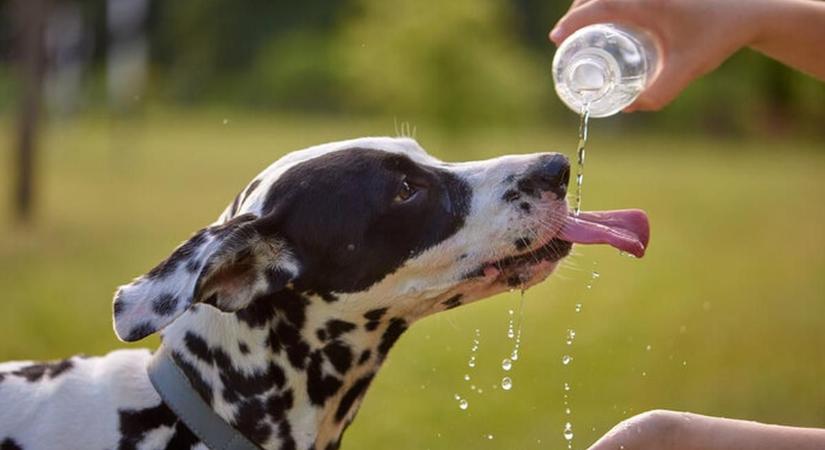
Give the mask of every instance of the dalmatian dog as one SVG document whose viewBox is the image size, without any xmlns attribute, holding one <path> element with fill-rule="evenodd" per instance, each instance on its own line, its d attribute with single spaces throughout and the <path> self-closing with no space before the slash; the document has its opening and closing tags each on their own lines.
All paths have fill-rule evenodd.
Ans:
<svg viewBox="0 0 825 450">
<path fill-rule="evenodd" d="M 649 235 L 647 217 L 638 209 L 572 214 L 565 199 L 570 169 L 566 157 L 551 153 L 506 156 L 482 162 L 446 163 L 428 155 L 415 141 L 407 138 L 364 138 L 316 146 L 286 155 L 254 178 L 213 224 L 197 232 L 149 272 L 117 290 L 114 299 L 114 328 L 119 338 L 130 343 L 157 332 L 199 397 L 224 421 L 261 449 L 338 449 L 344 429 L 351 423 L 365 394 L 394 343 L 416 320 L 516 287 L 526 288 L 547 278 L 575 243 L 604 243 L 642 257 Z M 52 363 L 15 362 L 0 364 L 0 450 L 96 449 L 207 449 L 201 439 L 165 404 L 146 375 L 149 350 L 118 350 L 101 357 L 75 357 Z"/>
</svg>

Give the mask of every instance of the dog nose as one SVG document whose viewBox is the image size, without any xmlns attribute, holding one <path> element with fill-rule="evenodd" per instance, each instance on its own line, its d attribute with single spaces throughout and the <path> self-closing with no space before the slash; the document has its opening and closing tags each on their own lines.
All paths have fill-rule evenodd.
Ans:
<svg viewBox="0 0 825 450">
<path fill-rule="evenodd" d="M 570 174 L 570 165 L 568 160 L 564 155 L 558 154 L 550 154 L 546 155 L 542 155 L 537 162 L 531 165 L 523 177 L 518 183 L 518 189 L 528 195 L 533 195 L 537 194 L 536 190 L 547 192 L 553 192 L 560 199 L 566 195 Z"/>
</svg>

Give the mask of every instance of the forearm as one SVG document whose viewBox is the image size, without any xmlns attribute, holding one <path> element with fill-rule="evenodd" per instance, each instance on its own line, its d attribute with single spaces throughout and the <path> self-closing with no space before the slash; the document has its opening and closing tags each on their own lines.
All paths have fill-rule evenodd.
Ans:
<svg viewBox="0 0 825 450">
<path fill-rule="evenodd" d="M 825 449 L 825 430 L 760 424 L 756 422 L 711 417 L 687 413 L 682 413 L 683 423 L 676 429 L 680 430 L 672 438 L 673 449 L 683 450 L 820 450 Z"/>
<path fill-rule="evenodd" d="M 764 11 L 759 20 L 760 24 L 759 31 L 751 42 L 750 47 L 768 56 L 822 80 L 825 80 L 825 0 L 776 0 L 765 3 Z"/>
</svg>

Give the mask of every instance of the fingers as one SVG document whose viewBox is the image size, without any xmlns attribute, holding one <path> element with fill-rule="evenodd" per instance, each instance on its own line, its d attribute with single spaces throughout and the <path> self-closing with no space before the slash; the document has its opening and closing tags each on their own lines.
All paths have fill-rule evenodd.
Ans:
<svg viewBox="0 0 825 450">
<path fill-rule="evenodd" d="M 639 96 L 635 102 L 625 109 L 626 112 L 641 111 L 655 111 L 661 109 L 673 101 L 693 80 L 691 73 L 677 57 L 670 60 L 661 61 L 662 67 L 660 71 L 649 85 Z"/>
<path fill-rule="evenodd" d="M 571 34 L 580 28 L 591 24 L 607 22 L 622 22 L 626 21 L 633 22 L 631 13 L 636 9 L 632 7 L 633 2 L 623 2 L 620 0 L 575 0 L 567 14 L 560 19 L 551 31 L 549 35 L 550 40 L 558 45 Z"/>
</svg>

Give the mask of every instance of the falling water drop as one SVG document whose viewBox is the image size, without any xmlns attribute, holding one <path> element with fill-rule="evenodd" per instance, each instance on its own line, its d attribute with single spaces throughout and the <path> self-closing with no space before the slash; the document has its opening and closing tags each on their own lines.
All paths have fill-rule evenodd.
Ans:
<svg viewBox="0 0 825 450">
<path fill-rule="evenodd" d="M 506 358 L 502 361 L 502 369 L 506 371 L 509 371 L 512 367 L 512 362 L 510 359 Z"/>
<path fill-rule="evenodd" d="M 572 424 L 570 422 L 566 422 L 564 428 L 563 435 L 565 440 L 570 441 L 572 440 L 574 436 L 572 428 Z"/>
<path fill-rule="evenodd" d="M 501 386 L 503 390 L 509 391 L 512 387 L 512 380 L 508 377 L 504 377 L 501 382 Z"/>
<path fill-rule="evenodd" d="M 465 381 L 470 381 L 471 378 L 469 374 L 465 374 L 463 378 L 464 378 Z"/>
<path fill-rule="evenodd" d="M 566 337 L 565 342 L 567 346 L 572 345 L 573 342 L 576 336 L 576 331 L 572 329 L 568 329 L 566 333 Z"/>
<path fill-rule="evenodd" d="M 475 356 L 472 356 L 468 362 L 468 366 L 472 368 L 474 368 L 476 365 L 476 360 Z"/>
<path fill-rule="evenodd" d="M 459 408 L 462 410 L 467 410 L 469 406 L 469 404 L 467 400 L 465 399 L 460 399 L 459 402 Z"/>
<path fill-rule="evenodd" d="M 572 360 L 573 359 L 572 356 L 568 355 L 563 355 L 562 359 L 562 363 L 565 365 L 568 365 Z"/>
<path fill-rule="evenodd" d="M 577 303 L 575 306 L 575 312 L 577 313 L 581 312 L 582 308 L 582 304 L 581 303 Z"/>
<path fill-rule="evenodd" d="M 493 440 L 494 438 L 495 437 L 491 434 L 489 434 L 485 437 L 489 440 Z"/>
<path fill-rule="evenodd" d="M 563 386 L 564 390 L 565 391 L 569 392 L 571 389 L 570 385 L 566 382 L 565 382 Z"/>
</svg>

